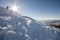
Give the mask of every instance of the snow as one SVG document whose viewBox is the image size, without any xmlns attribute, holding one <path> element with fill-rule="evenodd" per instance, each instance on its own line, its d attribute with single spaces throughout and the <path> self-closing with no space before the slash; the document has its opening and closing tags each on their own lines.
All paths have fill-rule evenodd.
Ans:
<svg viewBox="0 0 60 40">
<path fill-rule="evenodd" d="M 10 20 L 12 18 L 8 16 L 4 18 L 7 20 Z"/>
<path fill-rule="evenodd" d="M 36 38 L 35 40 L 37 40 Z"/>
<path fill-rule="evenodd" d="M 27 24 L 28 26 L 31 22 L 31 20 L 27 20 Z"/>
<path fill-rule="evenodd" d="M 13 34 L 17 34 L 13 31 L 7 31 L 6 34 L 10 33 Z"/>
<path fill-rule="evenodd" d="M 11 25 L 7 24 L 7 28 L 6 26 L 4 27 L 2 27 L 0 26 L 1 29 L 7 29 L 13 27 Z"/>
<path fill-rule="evenodd" d="M 8 10 L 4 8 L 0 8 L 0 39 L 3 38 L 1 39 L 8 40 L 60 40 L 60 29 L 55 28 L 50 26 L 46 26 L 46 25 L 40 23 L 39 25 L 39 21 L 38 23 L 36 20 L 26 16 L 20 16 L 22 15 L 15 12 L 10 11 L 12 10 Z"/>
<path fill-rule="evenodd" d="M 18 22 L 18 26 L 22 23 Z"/>
<path fill-rule="evenodd" d="M 25 34 L 25 38 L 26 37 L 30 39 L 30 36 L 27 34 Z"/>
<path fill-rule="evenodd" d="M 23 35 L 20 31 L 19 34 L 19 35 Z"/>
</svg>

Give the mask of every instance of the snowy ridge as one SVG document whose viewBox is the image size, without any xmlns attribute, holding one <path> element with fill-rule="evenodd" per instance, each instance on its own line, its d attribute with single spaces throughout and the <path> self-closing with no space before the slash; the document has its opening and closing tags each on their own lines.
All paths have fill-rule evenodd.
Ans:
<svg viewBox="0 0 60 40">
<path fill-rule="evenodd" d="M 10 10 L 8 10 L 4 8 L 0 8 L 0 40 L 60 40 L 59 36 L 60 38 L 60 32 L 53 29 L 54 30 L 47 29 L 49 28 L 45 28 L 44 29 L 43 24 L 38 23 L 37 21 L 29 17 L 25 16 L 21 16 L 21 13 L 20 15 L 17 13 Z M 46 27 L 46 26 L 45 25 L 45 27 Z"/>
</svg>

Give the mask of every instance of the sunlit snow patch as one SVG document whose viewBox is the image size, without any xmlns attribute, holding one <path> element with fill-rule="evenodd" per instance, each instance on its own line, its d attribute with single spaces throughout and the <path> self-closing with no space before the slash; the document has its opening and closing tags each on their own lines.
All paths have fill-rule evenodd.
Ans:
<svg viewBox="0 0 60 40">
<path fill-rule="evenodd" d="M 14 31 L 7 31 L 7 35 L 9 33 L 16 34 Z"/>
<path fill-rule="evenodd" d="M 27 21 L 27 25 L 29 25 L 30 24 L 32 20 L 28 19 Z"/>
<path fill-rule="evenodd" d="M 26 37 L 30 39 L 30 36 L 27 34 L 25 34 L 25 38 Z"/>
<path fill-rule="evenodd" d="M 1 29 L 7 29 L 13 27 L 11 25 L 7 24 L 7 27 L 2 27 L 0 26 Z"/>
</svg>

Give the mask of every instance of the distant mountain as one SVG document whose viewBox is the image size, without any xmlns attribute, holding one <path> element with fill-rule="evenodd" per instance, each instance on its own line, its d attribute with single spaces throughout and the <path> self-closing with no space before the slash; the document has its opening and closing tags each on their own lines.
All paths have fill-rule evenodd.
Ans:
<svg viewBox="0 0 60 40">
<path fill-rule="evenodd" d="M 31 18 L 26 16 L 21 16 L 23 15 L 16 13 L 18 12 L 12 12 L 14 11 L 4 8 L 0 7 L 0 40 L 60 40 L 60 28 L 59 30 L 55 30 L 56 28 L 55 29 L 51 27 L 50 26 L 48 30 L 48 28 L 43 28 L 45 27 L 47 26 L 45 26 L 42 24 L 41 24 L 34 19 Z"/>
</svg>

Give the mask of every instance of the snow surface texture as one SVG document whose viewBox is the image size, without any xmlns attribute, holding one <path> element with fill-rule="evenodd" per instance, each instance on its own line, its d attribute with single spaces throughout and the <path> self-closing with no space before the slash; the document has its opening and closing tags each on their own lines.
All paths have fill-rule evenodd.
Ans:
<svg viewBox="0 0 60 40">
<path fill-rule="evenodd" d="M 0 7 L 0 40 L 60 40 L 60 28 L 58 31 L 57 29 L 53 27 L 47 26 L 44 25 L 29 17 L 25 16 L 23 16 L 19 14 L 16 12 L 14 12 L 10 10 L 8 10 L 4 8 Z"/>
</svg>

